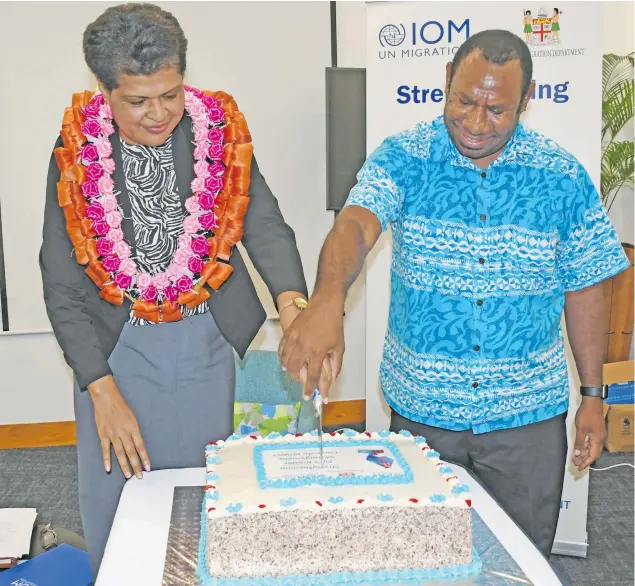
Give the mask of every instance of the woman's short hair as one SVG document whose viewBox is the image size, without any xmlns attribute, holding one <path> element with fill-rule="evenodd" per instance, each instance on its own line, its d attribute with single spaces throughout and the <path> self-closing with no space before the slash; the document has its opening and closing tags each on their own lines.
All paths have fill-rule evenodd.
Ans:
<svg viewBox="0 0 635 586">
<path fill-rule="evenodd" d="M 145 3 L 128 3 L 109 8 L 85 29 L 83 40 L 83 49 L 86 63 L 92 72 L 108 91 L 118 88 L 119 75 L 150 75 L 167 66 L 175 66 L 181 75 L 185 73 L 186 63 L 187 40 L 176 18 L 170 13 L 153 4 Z"/>
</svg>

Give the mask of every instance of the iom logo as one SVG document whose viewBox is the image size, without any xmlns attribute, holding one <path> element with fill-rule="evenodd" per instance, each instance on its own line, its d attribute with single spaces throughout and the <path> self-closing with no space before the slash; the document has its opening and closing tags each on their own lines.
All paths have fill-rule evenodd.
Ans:
<svg viewBox="0 0 635 586">
<path fill-rule="evenodd" d="M 439 56 L 451 56 L 457 51 L 459 46 L 470 36 L 470 22 L 469 18 L 455 20 L 451 19 L 442 21 L 432 20 L 423 23 L 419 22 L 413 22 L 406 25 L 402 24 L 386 24 L 380 29 L 378 37 L 382 49 L 379 53 L 379 59 L 388 59 Z"/>
<path fill-rule="evenodd" d="M 434 21 L 429 21 L 420 26 L 415 23 L 412 24 L 413 46 L 419 42 L 428 45 L 435 45 L 439 43 L 445 43 L 449 44 L 456 43 L 462 44 L 469 36 L 470 20 L 466 19 L 462 22 L 454 21 L 450 19 L 446 22 Z"/>
<path fill-rule="evenodd" d="M 406 31 L 403 24 L 399 25 L 388 24 L 383 27 L 382 28 L 379 33 L 379 40 L 382 47 L 396 47 L 402 44 L 406 37 Z"/>
</svg>

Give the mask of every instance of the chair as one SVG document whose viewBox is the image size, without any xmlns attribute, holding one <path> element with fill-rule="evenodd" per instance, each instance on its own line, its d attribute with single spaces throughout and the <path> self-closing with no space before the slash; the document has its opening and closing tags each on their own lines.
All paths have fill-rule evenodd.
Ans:
<svg viewBox="0 0 635 586">
<path fill-rule="evenodd" d="M 302 390 L 301 385 L 293 381 L 282 369 L 276 352 L 272 351 L 253 350 L 247 352 L 244 359 L 236 358 L 236 382 L 234 428 L 236 433 L 246 434 L 260 432 L 263 436 L 272 431 L 305 433 L 317 428 L 318 424 L 311 403 L 302 400 Z M 272 417 L 276 417 L 277 421 L 273 422 Z"/>
</svg>

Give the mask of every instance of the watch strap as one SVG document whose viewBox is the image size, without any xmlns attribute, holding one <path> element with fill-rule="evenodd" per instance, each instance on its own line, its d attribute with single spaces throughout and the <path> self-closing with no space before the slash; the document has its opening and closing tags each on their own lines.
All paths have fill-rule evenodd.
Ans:
<svg viewBox="0 0 635 586">
<path fill-rule="evenodd" d="M 605 400 L 608 396 L 608 388 L 607 384 L 602 386 L 580 386 L 580 392 L 582 396 L 591 397 L 597 397 Z"/>
</svg>

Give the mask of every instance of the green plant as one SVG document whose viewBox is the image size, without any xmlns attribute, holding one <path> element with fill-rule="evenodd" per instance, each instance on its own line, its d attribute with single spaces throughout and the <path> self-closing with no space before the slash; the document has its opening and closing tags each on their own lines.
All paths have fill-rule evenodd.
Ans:
<svg viewBox="0 0 635 586">
<path fill-rule="evenodd" d="M 620 56 L 613 54 L 603 55 L 602 91 L 602 148 L 601 171 L 601 198 L 607 209 L 610 210 L 621 187 L 625 185 L 633 186 L 634 168 L 634 145 L 633 140 L 618 141 L 616 138 L 620 131 L 632 121 L 634 116 L 634 103 L 633 99 L 634 83 L 633 77 L 634 65 L 633 53 L 626 56 Z"/>
</svg>

